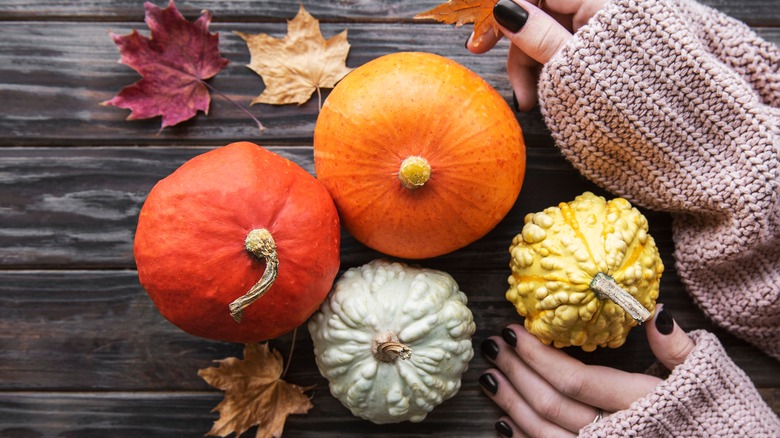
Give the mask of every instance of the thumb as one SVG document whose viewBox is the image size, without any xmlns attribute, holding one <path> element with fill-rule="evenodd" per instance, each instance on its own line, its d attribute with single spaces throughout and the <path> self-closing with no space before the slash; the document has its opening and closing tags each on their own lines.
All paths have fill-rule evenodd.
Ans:
<svg viewBox="0 0 780 438">
<path fill-rule="evenodd" d="M 543 64 L 550 60 L 555 53 L 572 37 L 571 33 L 552 17 L 537 7 L 524 0 L 498 0 L 493 9 L 493 15 L 505 36 L 516 46 L 529 56 L 538 62 Z"/>
<path fill-rule="evenodd" d="M 656 307 L 655 314 L 649 324 L 646 324 L 646 331 L 649 344 L 656 358 L 665 366 L 671 370 L 684 362 L 689 354 L 695 347 L 695 343 L 675 322 L 669 310 L 665 309 L 663 305 L 659 303 Z"/>
</svg>

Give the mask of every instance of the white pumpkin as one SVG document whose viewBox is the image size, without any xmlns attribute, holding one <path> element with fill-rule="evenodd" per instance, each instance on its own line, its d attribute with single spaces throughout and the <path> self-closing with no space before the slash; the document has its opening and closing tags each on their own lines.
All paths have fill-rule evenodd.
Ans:
<svg viewBox="0 0 780 438">
<path fill-rule="evenodd" d="M 383 260 L 375 260 L 365 265 L 347 270 L 336 283 L 331 293 L 307 325 L 313 340 L 317 365 L 322 375 L 328 379 L 331 393 L 357 416 L 379 424 L 405 421 L 420 422 L 436 406 L 455 395 L 460 388 L 462 375 L 473 356 L 471 337 L 475 330 L 472 313 L 467 306 L 467 298 L 450 275 L 440 271 L 414 267 L 402 263 Z"/>
</svg>

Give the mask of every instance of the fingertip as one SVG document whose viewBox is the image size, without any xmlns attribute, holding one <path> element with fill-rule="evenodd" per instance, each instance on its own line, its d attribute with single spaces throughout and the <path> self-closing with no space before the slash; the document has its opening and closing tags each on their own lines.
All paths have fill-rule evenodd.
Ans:
<svg viewBox="0 0 780 438">
<path fill-rule="evenodd" d="M 496 431 L 501 437 L 512 438 L 523 438 L 528 437 L 515 423 L 510 417 L 506 416 L 501 416 L 494 426 Z"/>
<path fill-rule="evenodd" d="M 473 31 L 466 40 L 466 44 L 465 46 L 467 50 L 474 54 L 482 54 L 492 49 L 500 39 L 502 35 L 496 33 L 491 29 L 477 36 Z"/>
<path fill-rule="evenodd" d="M 689 337 L 685 331 L 680 328 L 674 320 L 671 311 L 659 303 L 655 308 L 655 312 L 652 318 L 646 326 L 646 330 L 647 336 L 651 349 L 658 360 L 670 370 L 683 363 L 687 358 L 690 353 L 695 347 L 694 341 Z"/>
<path fill-rule="evenodd" d="M 498 391 L 498 381 L 495 374 L 499 372 L 497 369 L 491 368 L 483 373 L 479 378 L 478 381 L 481 387 L 490 395 L 494 396 Z"/>
<path fill-rule="evenodd" d="M 537 103 L 537 98 L 536 94 L 532 93 L 513 91 L 513 104 L 516 112 L 527 112 L 533 110 Z"/>
<path fill-rule="evenodd" d="M 494 7 L 493 16 L 503 33 L 511 42 L 537 61 L 543 64 L 550 60 L 554 54 L 571 38 L 572 34 L 552 17 L 537 7 L 524 0 L 499 0 Z"/>
<path fill-rule="evenodd" d="M 480 350 L 483 356 L 487 358 L 491 361 L 495 361 L 500 351 L 499 344 L 492 338 L 487 338 L 480 344 Z"/>
</svg>

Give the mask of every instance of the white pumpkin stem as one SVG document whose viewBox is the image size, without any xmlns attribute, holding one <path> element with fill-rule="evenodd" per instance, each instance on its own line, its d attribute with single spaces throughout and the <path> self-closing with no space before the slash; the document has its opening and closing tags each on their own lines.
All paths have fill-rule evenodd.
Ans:
<svg viewBox="0 0 780 438">
<path fill-rule="evenodd" d="M 420 156 L 409 156 L 403 160 L 400 166 L 398 177 L 403 186 L 411 190 L 416 190 L 422 187 L 431 177 L 431 167 L 427 160 Z"/>
<path fill-rule="evenodd" d="M 622 308 L 633 318 L 640 324 L 647 320 L 651 317 L 651 313 L 638 301 L 631 295 L 618 285 L 618 283 L 610 276 L 603 273 L 599 272 L 594 277 L 589 286 L 600 300 L 609 299 Z"/>
<path fill-rule="evenodd" d="M 262 228 L 250 231 L 245 240 L 245 249 L 258 258 L 265 261 L 266 267 L 264 272 L 258 282 L 244 295 L 233 301 L 229 306 L 230 313 L 236 322 L 240 323 L 244 312 L 244 309 L 263 296 L 270 288 L 273 284 L 278 274 L 278 256 L 274 239 L 268 230 Z"/>
<path fill-rule="evenodd" d="M 372 352 L 375 358 L 383 362 L 392 363 L 396 361 L 399 358 L 406 360 L 411 358 L 412 349 L 401 342 L 395 333 L 385 333 L 387 334 L 376 336 L 372 343 Z"/>
</svg>

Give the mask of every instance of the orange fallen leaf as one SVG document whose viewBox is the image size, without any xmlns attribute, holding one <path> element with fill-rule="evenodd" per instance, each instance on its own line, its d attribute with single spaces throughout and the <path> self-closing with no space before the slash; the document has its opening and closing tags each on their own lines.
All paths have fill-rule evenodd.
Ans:
<svg viewBox="0 0 780 438">
<path fill-rule="evenodd" d="M 316 90 L 319 96 L 320 88 L 333 88 L 339 80 L 353 69 L 346 67 L 346 59 L 350 46 L 347 40 L 347 31 L 345 30 L 326 41 L 320 32 L 319 22 L 301 6 L 293 20 L 288 21 L 288 33 L 284 38 L 278 39 L 265 34 L 252 35 L 239 32 L 234 32 L 247 42 L 251 57 L 248 67 L 262 77 L 266 87 L 260 95 L 253 100 L 252 104 L 260 103 L 277 104 L 305 103 Z"/>
<path fill-rule="evenodd" d="M 314 387 L 303 387 L 282 381 L 283 363 L 281 355 L 277 350 L 271 351 L 267 344 L 245 344 L 243 360 L 234 357 L 218 360 L 219 366 L 200 369 L 197 374 L 210 385 L 225 392 L 224 398 L 212 411 L 220 411 L 220 417 L 206 435 L 225 437 L 233 433 L 239 436 L 251 427 L 258 425 L 256 438 L 276 438 L 281 437 L 285 421 L 290 414 L 306 414 L 313 406 L 309 398 L 304 392 Z"/>
<path fill-rule="evenodd" d="M 495 0 L 449 0 L 447 3 L 441 4 L 430 10 L 416 15 L 413 19 L 433 19 L 440 22 L 448 24 L 453 24 L 457 27 L 469 23 L 474 23 L 474 37 L 471 43 L 478 47 L 483 35 L 492 30 L 497 37 L 500 33 L 500 29 L 493 17 L 493 8 L 495 4 Z"/>
</svg>

